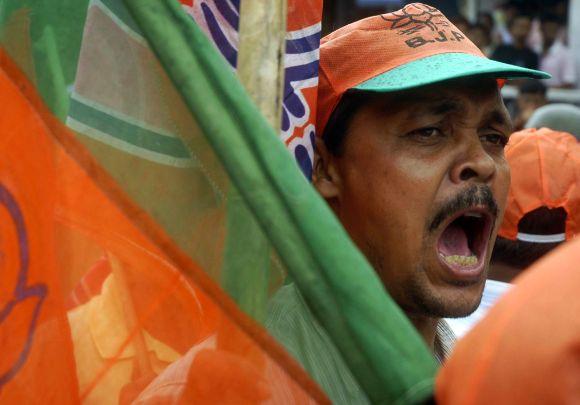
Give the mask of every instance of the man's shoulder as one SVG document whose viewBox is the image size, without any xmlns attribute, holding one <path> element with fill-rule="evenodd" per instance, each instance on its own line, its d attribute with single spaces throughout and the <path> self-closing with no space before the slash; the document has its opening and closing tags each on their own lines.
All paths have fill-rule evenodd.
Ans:
<svg viewBox="0 0 580 405">
<path fill-rule="evenodd" d="M 501 44 L 495 48 L 491 56 L 491 59 L 497 60 L 504 59 L 510 56 L 514 53 L 515 48 L 511 45 L 505 44 Z"/>
<path fill-rule="evenodd" d="M 537 52 L 532 49 L 528 47 L 525 47 L 523 50 L 526 54 L 533 58 L 539 58 L 539 56 Z"/>
<path fill-rule="evenodd" d="M 333 403 L 354 403 L 361 404 L 368 403 L 366 396 L 354 378 L 338 350 L 324 329 L 317 321 L 295 285 L 291 283 L 282 287 L 271 299 L 265 324 L 270 334 L 278 340 L 319 384 L 326 391 Z M 443 319 L 438 323 L 434 355 L 441 364 L 451 351 L 456 341 L 455 335 L 447 323 Z"/>
<path fill-rule="evenodd" d="M 512 45 L 506 44 L 499 44 L 494 50 L 494 54 L 497 53 L 502 53 L 514 49 Z"/>
<path fill-rule="evenodd" d="M 265 325 L 272 336 L 276 338 L 319 384 L 329 396 L 334 403 L 368 403 L 366 396 L 354 378 L 339 352 L 324 329 L 315 318 L 295 285 L 291 283 L 280 288 L 270 301 Z"/>
<path fill-rule="evenodd" d="M 319 355 L 325 357 L 340 356 L 323 327 L 317 321 L 295 285 L 291 283 L 280 288 L 270 301 L 268 307 L 268 312 L 265 325 L 271 334 L 276 338 L 300 361 L 317 360 L 311 356 L 314 351 Z"/>
</svg>

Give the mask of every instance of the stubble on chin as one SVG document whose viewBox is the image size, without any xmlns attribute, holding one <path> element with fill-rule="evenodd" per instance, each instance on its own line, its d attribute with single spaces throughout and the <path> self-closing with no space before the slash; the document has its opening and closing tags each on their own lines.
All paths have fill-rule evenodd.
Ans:
<svg viewBox="0 0 580 405">
<path fill-rule="evenodd" d="M 481 300 L 481 293 L 475 300 L 469 293 L 461 294 L 461 290 L 473 285 L 472 283 L 458 282 L 454 285 L 446 288 L 458 288 L 454 298 L 445 297 L 443 293 L 438 293 L 436 286 L 431 285 L 424 265 L 418 263 L 413 272 L 400 280 L 401 286 L 389 286 L 388 280 L 394 277 L 388 277 L 388 272 L 400 271 L 402 269 L 390 269 L 386 267 L 383 255 L 373 248 L 372 244 L 367 242 L 364 253 L 382 282 L 385 288 L 403 311 L 408 314 L 414 316 L 436 318 L 452 318 L 468 316 L 478 308 Z"/>
<path fill-rule="evenodd" d="M 407 294 L 407 302 L 411 303 L 409 310 L 416 314 L 433 318 L 458 318 L 467 316 L 471 314 L 479 307 L 482 297 L 481 293 L 474 297 L 472 292 L 467 290 L 474 287 L 473 283 L 467 283 L 459 282 L 445 287 L 446 292 L 450 287 L 457 290 L 451 297 L 447 296 L 445 291 L 441 292 L 436 286 L 430 285 L 427 277 L 419 277 L 420 273 L 426 274 L 422 266 L 418 266 L 415 276 L 408 279 L 404 289 Z"/>
</svg>

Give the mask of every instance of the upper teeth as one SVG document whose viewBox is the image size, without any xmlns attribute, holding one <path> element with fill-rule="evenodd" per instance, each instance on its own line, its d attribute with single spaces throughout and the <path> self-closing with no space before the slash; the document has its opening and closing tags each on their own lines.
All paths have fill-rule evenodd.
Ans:
<svg viewBox="0 0 580 405">
<path fill-rule="evenodd" d="M 481 213 L 473 212 L 469 212 L 464 215 L 467 217 L 472 217 L 481 218 L 482 216 L 482 214 Z"/>
</svg>

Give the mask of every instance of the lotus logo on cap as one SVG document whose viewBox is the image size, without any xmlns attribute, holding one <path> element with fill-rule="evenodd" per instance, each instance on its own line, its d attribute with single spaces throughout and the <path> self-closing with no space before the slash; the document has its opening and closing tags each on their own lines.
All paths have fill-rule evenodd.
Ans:
<svg viewBox="0 0 580 405">
<path fill-rule="evenodd" d="M 454 28 L 441 12 L 435 8 L 427 5 L 417 3 L 408 5 L 401 10 L 387 15 L 381 15 L 381 18 L 391 24 L 389 28 L 392 30 L 398 30 L 398 35 L 410 36 L 418 33 L 426 27 L 431 31 L 424 35 L 417 35 L 405 41 L 408 47 L 415 48 L 432 43 L 451 41 L 461 41 L 466 38 L 462 33 L 451 29 Z"/>
</svg>

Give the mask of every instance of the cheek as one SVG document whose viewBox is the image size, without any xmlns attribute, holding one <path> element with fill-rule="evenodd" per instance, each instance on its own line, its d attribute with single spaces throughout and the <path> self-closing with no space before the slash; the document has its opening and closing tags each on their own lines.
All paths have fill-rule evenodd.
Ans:
<svg viewBox="0 0 580 405">
<path fill-rule="evenodd" d="M 392 158 L 395 154 L 390 154 L 391 159 L 380 159 L 376 154 L 360 161 L 351 161 L 350 169 L 345 173 L 341 203 L 341 218 L 354 238 L 362 242 L 370 242 L 374 245 L 380 245 L 384 247 L 413 251 L 420 248 L 423 234 L 437 188 L 441 181 L 437 169 L 433 165 L 402 157 Z M 372 239 L 372 241 L 364 240 L 359 239 Z"/>
<path fill-rule="evenodd" d="M 510 170 L 506 160 L 498 165 L 497 174 L 496 178 L 492 187 L 493 194 L 499 209 L 498 217 L 496 223 L 495 232 L 499 231 L 503 218 L 507 202 L 511 178 Z"/>
<path fill-rule="evenodd" d="M 511 179 L 511 175 L 509 166 L 505 158 L 498 166 L 497 172 L 497 176 L 495 184 L 495 190 L 496 199 L 498 204 L 502 210 L 502 212 L 506 205 Z"/>
</svg>

